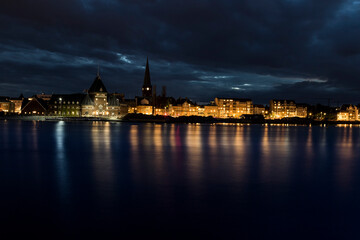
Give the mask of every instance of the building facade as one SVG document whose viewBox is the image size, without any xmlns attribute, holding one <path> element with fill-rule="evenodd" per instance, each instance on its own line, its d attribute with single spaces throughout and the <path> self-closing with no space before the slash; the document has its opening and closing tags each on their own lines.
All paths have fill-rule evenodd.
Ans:
<svg viewBox="0 0 360 240">
<path fill-rule="evenodd" d="M 11 102 L 10 99 L 11 98 L 4 97 L 0 97 L 0 112 L 6 114 L 11 114 L 15 113 L 15 103 Z"/>
<path fill-rule="evenodd" d="M 104 84 L 98 73 L 91 86 L 88 91 L 89 96 L 91 99 L 93 103 L 94 108 L 93 109 L 92 116 L 108 116 L 109 112 L 107 111 L 108 99 L 108 93 Z"/>
<path fill-rule="evenodd" d="M 18 98 L 10 98 L 9 101 L 13 103 L 14 103 L 15 107 L 15 113 L 20 114 L 21 114 L 21 110 L 22 104 L 24 100 L 24 97 L 22 93 Z"/>
<path fill-rule="evenodd" d="M 291 100 L 281 100 L 275 99 L 270 101 L 270 118 L 273 119 L 278 119 L 287 118 L 296 117 L 296 105 L 295 101 Z"/>
<path fill-rule="evenodd" d="M 359 119 L 359 113 L 358 109 L 355 105 L 349 104 L 345 104 L 347 105 L 342 105 L 342 106 L 338 112 L 337 115 L 337 121 L 358 121 Z"/>
<path fill-rule="evenodd" d="M 253 104 L 251 99 L 231 98 L 215 98 L 215 103 L 217 107 L 218 105 L 218 117 L 221 118 L 240 118 L 242 115 L 247 114 L 253 114 Z"/>
<path fill-rule="evenodd" d="M 71 117 L 81 117 L 81 108 L 82 108 L 81 104 L 84 97 L 84 94 L 54 94 L 49 101 L 48 115 L 52 116 Z"/>
</svg>

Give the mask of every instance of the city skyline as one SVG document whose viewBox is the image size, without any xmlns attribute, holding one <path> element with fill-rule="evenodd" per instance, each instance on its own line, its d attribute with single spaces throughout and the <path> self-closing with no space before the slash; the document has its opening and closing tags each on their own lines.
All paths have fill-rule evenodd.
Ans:
<svg viewBox="0 0 360 240">
<path fill-rule="evenodd" d="M 320 104 L 312 105 L 305 103 L 299 103 L 291 99 L 270 99 L 269 105 L 255 104 L 251 98 L 226 97 L 216 96 L 213 101 L 197 103 L 186 97 L 176 99 L 172 96 L 167 95 L 166 86 L 162 86 L 161 94 L 157 94 L 156 87 L 152 85 L 148 57 L 146 60 L 143 83 L 141 87 L 141 95 L 136 96 L 132 99 L 125 99 L 124 93 L 108 91 L 100 75 L 99 67 L 95 78 L 89 88 L 82 93 L 75 93 L 65 94 L 57 93 L 47 94 L 43 93 L 34 95 L 28 98 L 24 97 L 22 93 L 19 97 L 8 97 L 0 96 L 0 113 L 4 115 L 10 115 L 35 116 L 48 117 L 48 119 L 69 118 L 76 119 L 85 118 L 89 120 L 96 120 L 99 118 L 117 120 L 132 118 L 133 114 L 138 116 L 134 118 L 142 118 L 142 115 L 151 115 L 157 117 L 161 116 L 166 117 L 208 117 L 219 120 L 223 119 L 235 119 L 256 122 L 266 120 L 285 120 L 292 119 L 296 121 L 302 120 L 329 121 L 358 122 L 360 118 L 359 111 L 360 105 L 344 104 L 340 107 L 331 107 L 328 99 L 328 107 Z"/>
<path fill-rule="evenodd" d="M 84 1 L 39 2 L 33 4 L 23 1 L 0 3 L 0 13 L 2 34 L 0 38 L 0 95 L 18 96 L 22 91 L 26 96 L 41 92 L 50 93 L 55 92 L 68 93 L 79 92 L 95 74 L 100 64 L 101 74 L 109 89 L 125 93 L 125 98 L 132 98 L 139 94 L 138 86 L 142 83 L 142 76 L 144 69 L 144 59 L 148 56 L 151 61 L 152 83 L 158 87 L 166 85 L 168 94 L 175 97 L 187 97 L 198 102 L 207 102 L 218 96 L 251 98 L 257 103 L 266 104 L 271 98 L 293 99 L 298 102 L 321 103 L 359 103 L 359 48 L 357 44 L 360 37 L 354 30 L 358 26 L 359 6 L 358 1 L 328 1 L 324 4 L 311 1 L 236 1 L 214 2 L 201 1 L 193 4 L 182 4 L 175 1 L 135 1 Z"/>
</svg>

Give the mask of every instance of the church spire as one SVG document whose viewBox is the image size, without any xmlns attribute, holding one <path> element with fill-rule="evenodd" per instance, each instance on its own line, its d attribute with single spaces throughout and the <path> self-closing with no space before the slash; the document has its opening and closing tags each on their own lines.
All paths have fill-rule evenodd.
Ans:
<svg viewBox="0 0 360 240">
<path fill-rule="evenodd" d="M 143 97 L 151 97 L 152 95 L 152 87 L 150 77 L 150 72 L 149 67 L 148 58 L 147 58 L 145 71 L 143 87 L 142 88 L 142 93 Z"/>
<path fill-rule="evenodd" d="M 148 58 L 147 56 L 146 66 L 144 80 L 144 86 L 151 86 L 150 74 L 149 67 Z"/>
</svg>

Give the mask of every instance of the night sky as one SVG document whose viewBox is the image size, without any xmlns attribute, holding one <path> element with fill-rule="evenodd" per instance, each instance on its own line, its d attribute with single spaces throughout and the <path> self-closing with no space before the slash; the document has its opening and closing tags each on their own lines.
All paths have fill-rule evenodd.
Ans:
<svg viewBox="0 0 360 240">
<path fill-rule="evenodd" d="M 158 0 L 63 0 L 59 1 L 39 0 L 1 0 L 0 8 L 0 95 L 17 96 L 21 93 L 28 97 L 38 93 L 79 93 L 90 87 L 100 64 L 100 74 L 109 92 L 122 92 L 127 99 L 141 94 L 146 57 L 149 57 L 152 84 L 157 86 L 157 94 L 161 93 L 161 86 L 166 85 L 168 95 L 176 97 L 187 97 L 198 102 L 207 102 L 217 96 L 226 97 L 253 98 L 254 103 L 267 103 L 272 98 L 287 98 L 302 102 L 328 104 L 328 97 L 332 103 L 360 103 L 360 1 L 334 0 L 286 0 L 180 1 Z"/>
</svg>

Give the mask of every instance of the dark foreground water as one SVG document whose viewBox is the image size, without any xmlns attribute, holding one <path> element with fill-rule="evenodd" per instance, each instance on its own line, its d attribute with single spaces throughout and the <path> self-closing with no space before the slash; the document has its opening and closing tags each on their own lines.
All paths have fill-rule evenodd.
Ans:
<svg viewBox="0 0 360 240">
<path fill-rule="evenodd" d="M 52 239 L 58 237 L 79 236 L 111 237 L 132 239 L 140 237 L 147 239 L 151 237 L 189 239 L 195 236 L 222 239 L 331 239 L 359 239 L 360 235 L 360 127 L 322 127 L 211 125 L 141 124 L 94 122 L 33 122 L 1 121 L 0 126 L 0 234 L 27 234 Z"/>
</svg>

